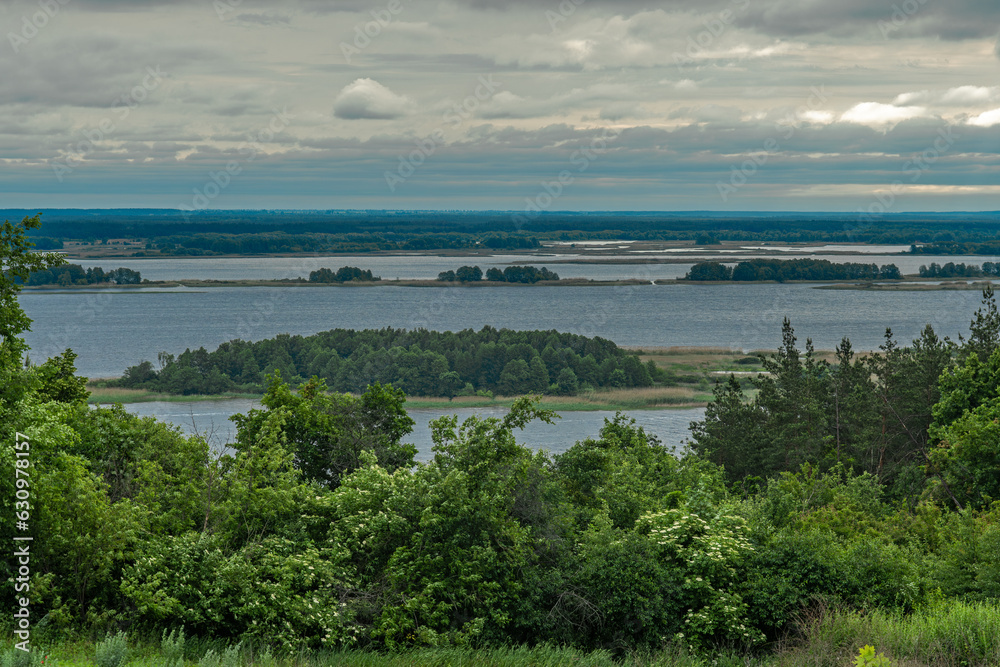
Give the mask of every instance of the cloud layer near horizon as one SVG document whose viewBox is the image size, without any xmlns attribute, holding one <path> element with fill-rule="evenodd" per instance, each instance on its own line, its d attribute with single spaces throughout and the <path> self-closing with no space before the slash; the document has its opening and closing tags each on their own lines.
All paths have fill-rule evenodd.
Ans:
<svg viewBox="0 0 1000 667">
<path fill-rule="evenodd" d="M 0 197 L 10 206 L 142 206 L 242 208 L 524 208 L 565 171 L 573 177 L 550 209 L 854 210 L 879 206 L 891 191 L 893 211 L 1000 209 L 1000 86 L 996 85 L 1000 4 L 986 0 L 954 0 L 945 5 L 927 0 L 671 0 L 566 0 L 547 2 L 476 0 L 289 0 L 265 3 L 253 0 L 11 0 L 0 8 Z"/>
</svg>

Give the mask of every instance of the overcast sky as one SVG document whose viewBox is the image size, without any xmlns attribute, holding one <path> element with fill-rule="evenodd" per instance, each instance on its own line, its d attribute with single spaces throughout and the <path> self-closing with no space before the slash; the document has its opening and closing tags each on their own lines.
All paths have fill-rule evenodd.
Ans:
<svg viewBox="0 0 1000 667">
<path fill-rule="evenodd" d="M 610 210 L 1000 210 L 1000 3 L 995 0 L 529 0 L 283 0 L 2 0 L 0 15 L 0 207 L 355 208 Z"/>
</svg>

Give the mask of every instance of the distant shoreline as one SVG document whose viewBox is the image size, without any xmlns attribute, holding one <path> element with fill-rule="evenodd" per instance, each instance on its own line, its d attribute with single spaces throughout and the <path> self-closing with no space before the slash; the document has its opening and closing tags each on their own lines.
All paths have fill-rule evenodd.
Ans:
<svg viewBox="0 0 1000 667">
<path fill-rule="evenodd" d="M 175 288 L 264 287 L 358 288 L 385 286 L 391 287 L 452 288 L 529 287 L 605 287 L 628 286 L 697 286 L 804 285 L 813 285 L 815 289 L 846 290 L 894 291 L 980 290 L 988 286 L 998 284 L 987 280 L 970 282 L 932 279 L 924 280 L 906 276 L 903 280 L 890 282 L 810 280 L 768 281 L 696 281 L 681 279 L 648 279 L 599 280 L 575 278 L 527 283 L 484 281 L 462 282 L 428 279 L 367 281 L 363 282 L 325 283 L 284 279 L 278 280 L 205 280 L 189 279 L 145 282 L 140 284 L 124 285 L 105 283 L 82 285 L 48 285 L 22 286 L 22 290 L 59 293 L 69 291 L 133 290 Z"/>
</svg>

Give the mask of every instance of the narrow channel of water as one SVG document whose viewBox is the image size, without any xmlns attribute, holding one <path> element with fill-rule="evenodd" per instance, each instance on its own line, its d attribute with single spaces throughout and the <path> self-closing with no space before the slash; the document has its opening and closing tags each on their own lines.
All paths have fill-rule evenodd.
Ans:
<svg viewBox="0 0 1000 667">
<path fill-rule="evenodd" d="M 141 416 L 151 416 L 176 425 L 186 434 L 199 433 L 206 436 L 215 449 L 222 450 L 235 438 L 235 425 L 228 419 L 234 414 L 240 414 L 259 406 L 257 401 L 249 399 L 227 399 L 215 401 L 202 401 L 185 403 L 171 402 L 154 402 L 125 404 L 128 411 Z M 606 411 L 562 412 L 554 426 L 533 421 L 517 437 L 518 441 L 537 450 L 544 450 L 554 454 L 563 452 L 578 441 L 591 437 L 597 437 L 605 419 L 614 419 L 615 413 Z M 703 407 L 671 410 L 636 411 L 629 414 L 637 424 L 658 437 L 667 446 L 680 449 L 689 434 L 689 423 L 704 417 Z M 433 455 L 430 422 L 444 415 L 458 414 L 460 421 L 474 415 L 481 417 L 502 417 L 507 413 L 505 408 L 461 408 L 450 410 L 445 408 L 421 409 L 407 410 L 415 424 L 414 431 L 404 440 L 415 445 L 418 450 L 417 460 L 428 461 Z"/>
</svg>

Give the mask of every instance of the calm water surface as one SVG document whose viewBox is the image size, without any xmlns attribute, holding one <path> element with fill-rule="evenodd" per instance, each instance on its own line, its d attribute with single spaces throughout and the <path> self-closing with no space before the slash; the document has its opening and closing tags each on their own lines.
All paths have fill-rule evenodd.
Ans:
<svg viewBox="0 0 1000 667">
<path fill-rule="evenodd" d="M 598 255 L 591 258 L 611 262 L 633 262 L 637 259 L 686 259 L 684 263 L 590 264 L 578 262 L 585 256 L 579 254 L 495 255 L 482 257 L 410 256 L 376 256 L 370 255 L 315 257 L 185 258 L 138 258 L 70 260 L 86 268 L 100 267 L 106 270 L 124 267 L 139 271 L 146 280 L 159 281 L 189 279 L 212 280 L 251 280 L 307 278 L 310 272 L 323 267 L 334 269 L 344 266 L 357 266 L 371 271 L 384 279 L 435 279 L 440 272 L 454 270 L 463 265 L 477 265 L 484 271 L 492 267 L 503 268 L 513 263 L 546 266 L 564 278 L 578 278 L 599 280 L 622 280 L 626 279 L 661 280 L 682 278 L 696 261 L 706 260 L 722 261 L 732 267 L 737 261 L 763 256 L 751 248 L 704 256 L 704 249 L 686 248 L 690 253 L 655 251 L 648 253 Z M 922 264 L 953 262 L 980 265 L 987 261 L 998 261 L 996 256 L 941 256 L 884 254 L 897 248 L 881 246 L 865 248 L 830 246 L 826 249 L 851 248 L 854 254 L 820 255 L 790 249 L 780 254 L 781 259 L 821 258 L 838 263 L 895 264 L 903 274 L 916 274 Z"/>
<path fill-rule="evenodd" d="M 929 323 L 940 335 L 954 337 L 966 330 L 982 296 L 976 291 L 889 292 L 816 289 L 809 285 L 750 284 L 746 285 L 649 285 L 614 287 L 492 287 L 486 288 L 336 287 L 223 287 L 200 290 L 105 290 L 93 292 L 23 292 L 20 299 L 35 329 L 26 335 L 34 359 L 46 358 L 71 347 L 78 355 L 78 370 L 88 377 L 110 377 L 143 360 L 155 361 L 162 350 L 175 354 L 203 346 L 210 350 L 231 339 L 258 340 L 284 333 L 307 335 L 335 328 L 361 329 L 391 327 L 455 331 L 486 326 L 523 330 L 550 329 L 604 337 L 624 346 L 715 346 L 741 350 L 774 349 L 779 345 L 782 318 L 791 318 L 801 345 L 810 336 L 818 349 L 833 349 L 846 335 L 858 350 L 873 350 L 881 344 L 886 327 L 891 327 L 900 341 L 909 342 Z"/>
<path fill-rule="evenodd" d="M 207 436 L 210 443 L 218 450 L 234 439 L 236 426 L 229 420 L 230 415 L 244 413 L 260 405 L 255 401 L 247 399 L 228 399 L 217 401 L 203 401 L 188 403 L 158 402 L 129 404 L 124 407 L 132 413 L 143 416 L 154 416 L 161 420 L 175 424 L 186 434 L 200 433 Z M 561 453 L 578 441 L 590 437 L 597 437 L 605 419 L 614 419 L 614 413 L 603 411 L 589 412 L 564 412 L 554 425 L 533 422 L 517 435 L 518 442 L 554 454 Z M 679 449 L 689 434 L 688 427 L 691 421 L 700 420 L 704 414 L 704 408 L 650 411 L 637 411 L 631 414 L 638 425 L 660 438 L 665 445 Z M 507 409 L 473 408 L 453 409 L 412 409 L 407 411 L 415 423 L 414 430 L 405 440 L 418 448 L 417 460 L 426 461 L 433 456 L 429 422 L 443 415 L 458 414 L 460 422 L 471 416 L 503 418 Z"/>
</svg>

